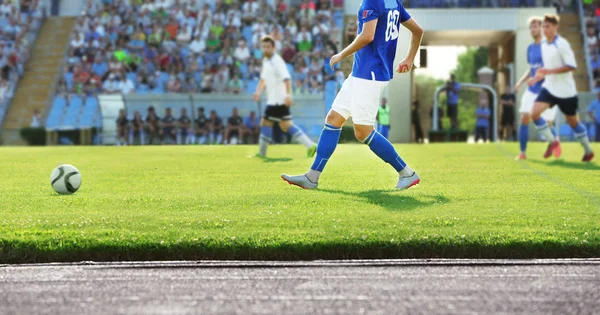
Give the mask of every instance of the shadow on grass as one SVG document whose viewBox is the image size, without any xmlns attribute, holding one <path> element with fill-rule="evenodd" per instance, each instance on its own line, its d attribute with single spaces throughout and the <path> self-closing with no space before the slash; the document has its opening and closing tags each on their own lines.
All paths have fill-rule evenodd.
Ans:
<svg viewBox="0 0 600 315">
<path fill-rule="evenodd" d="M 262 158 L 265 163 L 272 163 L 283 162 L 287 162 L 293 160 L 293 159 L 288 157 L 282 158 L 273 158 L 265 157 L 263 158 Z"/>
<path fill-rule="evenodd" d="M 419 198 L 405 195 L 404 192 L 399 191 L 381 190 L 371 190 L 356 192 L 337 190 L 320 189 L 317 191 L 327 193 L 350 196 L 364 199 L 369 203 L 382 207 L 388 210 L 397 211 L 406 211 L 428 206 L 444 204 L 449 202 L 451 200 L 440 194 L 434 195 L 419 196 Z"/>
<path fill-rule="evenodd" d="M 579 162 L 572 162 L 561 160 L 553 160 L 549 162 L 537 160 L 526 160 L 529 162 L 537 164 L 541 164 L 554 167 L 559 167 L 572 169 L 589 170 L 600 170 L 600 165 L 592 163 Z"/>
</svg>

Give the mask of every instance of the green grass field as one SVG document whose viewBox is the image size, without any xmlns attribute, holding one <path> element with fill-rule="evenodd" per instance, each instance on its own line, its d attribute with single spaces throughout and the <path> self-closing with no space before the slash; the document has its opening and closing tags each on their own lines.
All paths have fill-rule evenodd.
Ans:
<svg viewBox="0 0 600 315">
<path fill-rule="evenodd" d="M 249 157 L 257 148 L 252 146 L 130 147 L 78 147 L 0 148 L 2 181 L 0 185 L 0 263 L 99 260 L 262 259 L 422 258 L 429 257 L 491 258 L 600 257 L 600 165 L 580 163 L 582 149 L 575 143 L 563 143 L 563 157 L 558 160 L 542 160 L 545 144 L 531 143 L 528 162 L 516 162 L 517 143 L 498 145 L 437 144 L 433 145 L 397 145 L 399 152 L 422 177 L 420 185 L 408 191 L 393 191 L 397 176 L 390 166 L 382 162 L 363 145 L 354 144 L 340 145 L 329 163 L 317 191 L 307 191 L 286 184 L 279 177 L 282 172 L 297 173 L 306 171 L 311 162 L 301 146 L 271 146 L 269 161 Z M 82 172 L 83 185 L 75 195 L 64 196 L 54 193 L 49 182 L 50 171 L 60 163 L 72 163 Z"/>
</svg>

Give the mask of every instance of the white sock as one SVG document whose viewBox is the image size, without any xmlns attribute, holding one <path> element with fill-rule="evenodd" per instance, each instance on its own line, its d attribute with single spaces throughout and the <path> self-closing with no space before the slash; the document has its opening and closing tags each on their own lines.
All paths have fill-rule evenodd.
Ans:
<svg viewBox="0 0 600 315">
<path fill-rule="evenodd" d="M 269 141 L 270 140 L 263 136 L 262 135 L 259 139 L 259 152 L 261 156 L 266 156 L 266 153 L 269 142 Z"/>
<path fill-rule="evenodd" d="M 555 141 L 554 135 L 552 133 L 550 129 L 546 124 L 544 127 L 540 128 L 539 129 L 536 125 L 536 129 L 537 129 L 539 134 L 542 135 L 547 142 L 551 142 Z"/>
<path fill-rule="evenodd" d="M 592 151 L 589 140 L 589 139 L 586 133 L 581 136 L 576 137 L 578 138 L 581 144 L 584 148 L 586 154 L 588 154 L 592 152 Z"/>
<path fill-rule="evenodd" d="M 322 172 L 310 169 L 306 174 L 306 176 L 311 182 L 316 183 L 317 183 L 320 177 L 321 173 Z"/>
<path fill-rule="evenodd" d="M 412 176 L 414 172 L 407 164 L 404 169 L 403 169 L 399 172 L 399 176 L 404 177 Z"/>
<path fill-rule="evenodd" d="M 294 136 L 294 140 L 302 144 L 307 148 L 310 148 L 316 144 L 303 132 L 301 133 L 295 137 Z"/>
</svg>

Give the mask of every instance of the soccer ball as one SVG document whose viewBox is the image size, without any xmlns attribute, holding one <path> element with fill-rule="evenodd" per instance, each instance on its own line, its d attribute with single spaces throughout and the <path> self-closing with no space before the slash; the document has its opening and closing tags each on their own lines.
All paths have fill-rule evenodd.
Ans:
<svg viewBox="0 0 600 315">
<path fill-rule="evenodd" d="M 50 181 L 53 188 L 57 193 L 62 194 L 72 194 L 76 192 L 79 188 L 81 184 L 81 175 L 77 168 L 69 164 L 62 164 L 53 170 L 50 177 Z"/>
</svg>

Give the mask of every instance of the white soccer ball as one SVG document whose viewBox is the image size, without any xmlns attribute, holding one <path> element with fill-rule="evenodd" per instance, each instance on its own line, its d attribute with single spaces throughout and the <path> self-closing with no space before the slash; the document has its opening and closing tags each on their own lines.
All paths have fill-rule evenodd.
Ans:
<svg viewBox="0 0 600 315">
<path fill-rule="evenodd" d="M 50 181 L 53 188 L 57 193 L 62 194 L 72 194 L 76 192 L 79 188 L 81 184 L 81 175 L 77 168 L 69 164 L 63 164 L 54 169 L 50 177 Z"/>
</svg>

